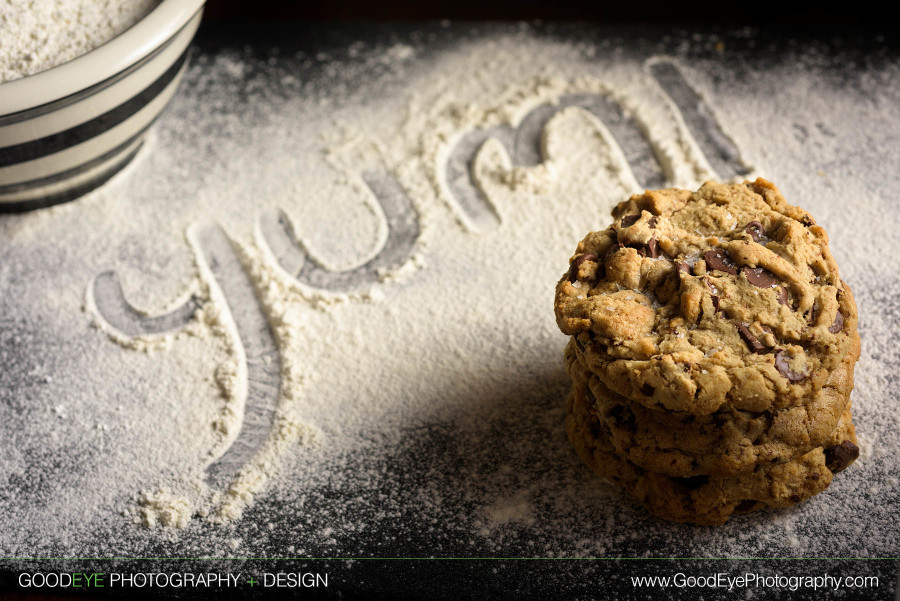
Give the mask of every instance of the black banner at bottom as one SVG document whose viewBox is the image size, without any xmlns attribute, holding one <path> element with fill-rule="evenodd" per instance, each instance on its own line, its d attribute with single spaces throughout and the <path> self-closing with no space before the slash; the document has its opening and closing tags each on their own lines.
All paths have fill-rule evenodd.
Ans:
<svg viewBox="0 0 900 601">
<path fill-rule="evenodd" d="M 190 559 L 182 558 L 50 559 L 0 559 L 0 591 L 14 593 L 13 599 L 67 596 L 84 599 L 131 598 L 177 599 L 266 598 L 333 599 L 615 599 L 620 601 L 651 599 L 857 599 L 895 601 L 897 593 L 898 559 L 776 558 L 695 559 L 691 558 L 289 558 Z"/>
</svg>

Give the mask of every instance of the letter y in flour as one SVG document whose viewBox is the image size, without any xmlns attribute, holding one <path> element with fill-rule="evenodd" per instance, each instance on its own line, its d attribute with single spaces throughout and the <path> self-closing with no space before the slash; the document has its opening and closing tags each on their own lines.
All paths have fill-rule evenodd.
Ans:
<svg viewBox="0 0 900 601">
<path fill-rule="evenodd" d="M 187 236 L 194 252 L 199 270 L 209 289 L 209 296 L 219 310 L 217 320 L 230 335 L 235 365 L 236 399 L 243 408 L 243 418 L 237 437 L 206 468 L 206 481 L 210 486 L 225 487 L 254 456 L 268 437 L 273 424 L 280 392 L 281 359 L 279 350 L 262 306 L 256 295 L 253 285 L 230 241 L 221 228 L 211 223 L 196 223 L 189 228 Z M 168 333 L 188 327 L 201 303 L 195 295 L 175 309 L 161 316 L 148 316 L 134 309 L 126 299 L 116 272 L 109 271 L 100 274 L 93 281 L 87 293 L 98 315 L 111 328 L 124 336 L 134 338 Z"/>
</svg>

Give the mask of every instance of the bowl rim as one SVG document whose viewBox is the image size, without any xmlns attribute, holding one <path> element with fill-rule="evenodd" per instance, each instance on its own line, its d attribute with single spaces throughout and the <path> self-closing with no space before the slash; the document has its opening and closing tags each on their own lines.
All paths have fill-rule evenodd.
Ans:
<svg viewBox="0 0 900 601">
<path fill-rule="evenodd" d="M 61 99 L 97 84 L 119 73 L 148 55 L 174 35 L 203 7 L 205 0 L 162 0 L 132 26 L 117 36 L 94 49 L 64 63 L 34 74 L 0 84 L 0 115 L 7 115 L 34 108 Z"/>
</svg>

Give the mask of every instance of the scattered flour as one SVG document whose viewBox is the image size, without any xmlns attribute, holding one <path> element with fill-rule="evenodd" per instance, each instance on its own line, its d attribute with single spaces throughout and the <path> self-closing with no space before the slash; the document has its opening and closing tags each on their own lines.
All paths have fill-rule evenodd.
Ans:
<svg viewBox="0 0 900 601">
<path fill-rule="evenodd" d="M 182 528 L 187 525 L 193 513 L 193 509 L 188 498 L 173 494 L 168 488 L 163 488 L 157 491 L 141 493 L 138 502 L 139 511 L 135 521 L 147 527 L 153 527 L 157 525 L 176 528 Z M 126 515 L 132 513 L 127 511 Z"/>
<path fill-rule="evenodd" d="M 476 231 L 445 181 L 448 157 L 461 137 L 474 129 L 518 124 L 533 108 L 572 93 L 614 97 L 650 139 L 668 183 L 691 188 L 715 175 L 674 108 L 644 68 L 655 52 L 686 54 L 674 40 L 641 52 L 622 52 L 608 41 L 571 43 L 539 37 L 525 28 L 482 36 L 430 51 L 426 41 L 261 57 L 235 51 L 199 56 L 141 156 L 110 184 L 73 204 L 1 220 L 0 322 L 20 354 L 0 354 L 0 385 L 0 434 L 13 448 L 0 463 L 0 553 L 137 554 L 162 540 L 174 554 L 445 555 L 523 554 L 540 556 L 643 555 L 895 554 L 897 481 L 868 490 L 889 476 L 899 417 L 887 408 L 898 364 L 889 327 L 900 325 L 900 259 L 877 240 L 894 240 L 899 218 L 889 209 L 892 175 L 873 149 L 893 152 L 883 121 L 898 122 L 897 65 L 876 67 L 859 88 L 828 85 L 829 72 L 807 55 L 768 71 L 767 79 L 745 82 L 713 62 L 682 60 L 687 78 L 703 92 L 746 159 L 828 229 L 836 257 L 860 304 L 863 349 L 853 401 L 861 440 L 876 441 L 883 455 L 870 450 L 825 493 L 791 511 L 761 512 L 708 531 L 657 522 L 615 488 L 596 480 L 574 455 L 563 432 L 563 401 L 568 385 L 561 358 L 565 341 L 552 320 L 552 289 L 582 235 L 607 225 L 610 207 L 641 187 L 605 122 L 580 107 L 556 112 L 542 132 L 540 165 L 516 166 L 500 140 L 489 139 L 478 149 L 471 167 L 475 182 L 500 218 L 495 230 Z M 220 491 L 205 485 L 203 467 L 229 447 L 241 430 L 247 376 L 228 302 L 196 259 L 199 250 L 183 233 L 213 217 L 233 241 L 267 318 L 282 360 L 276 426 L 254 458 Z M 309 254 L 331 271 L 351 270 L 376 255 L 389 234 L 377 200 L 360 177 L 373 168 L 393 174 L 420 214 L 421 236 L 405 264 L 350 295 L 303 285 L 277 264 L 258 223 L 261 212 L 282 209 Z M 155 315 L 193 294 L 204 301 L 188 328 L 169 335 L 131 338 L 104 325 L 86 285 L 107 268 L 118 272 L 130 302 Z M 888 95 L 878 107 L 859 102 L 858 94 Z"/>
<path fill-rule="evenodd" d="M 157 4 L 159 0 L 0 0 L 0 83 L 31 75 L 61 64 L 79 56 L 107 42 L 133 25 Z"/>
</svg>

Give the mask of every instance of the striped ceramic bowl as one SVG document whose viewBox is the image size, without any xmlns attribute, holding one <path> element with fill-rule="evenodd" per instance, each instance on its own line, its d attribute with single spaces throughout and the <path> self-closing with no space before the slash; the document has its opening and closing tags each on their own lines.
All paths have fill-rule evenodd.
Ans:
<svg viewBox="0 0 900 601">
<path fill-rule="evenodd" d="M 171 99 L 187 65 L 190 43 L 200 22 L 204 0 L 163 0 L 136 24 L 112 40 L 85 54 L 63 64 L 30 76 L 0 84 L 0 212 L 23 211 L 72 200 L 99 186 L 124 167 L 139 150 L 146 132 Z"/>
</svg>

